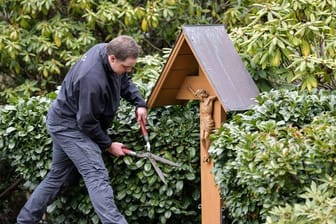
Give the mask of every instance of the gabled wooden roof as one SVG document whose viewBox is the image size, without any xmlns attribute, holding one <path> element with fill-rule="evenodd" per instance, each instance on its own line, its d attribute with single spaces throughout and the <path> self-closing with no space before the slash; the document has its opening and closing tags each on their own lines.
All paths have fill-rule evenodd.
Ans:
<svg viewBox="0 0 336 224">
<path fill-rule="evenodd" d="M 198 25 L 196 26 L 183 26 L 182 31 L 177 40 L 175 46 L 170 55 L 148 99 L 148 107 L 182 104 L 187 100 L 182 100 L 177 96 L 181 90 L 184 82 L 187 77 L 198 77 L 200 72 L 206 76 L 205 82 L 208 82 L 225 110 L 225 111 L 242 110 L 249 109 L 254 102 L 254 98 L 259 94 L 259 91 L 235 49 L 232 42 L 226 32 L 224 26 L 220 25 Z"/>
</svg>

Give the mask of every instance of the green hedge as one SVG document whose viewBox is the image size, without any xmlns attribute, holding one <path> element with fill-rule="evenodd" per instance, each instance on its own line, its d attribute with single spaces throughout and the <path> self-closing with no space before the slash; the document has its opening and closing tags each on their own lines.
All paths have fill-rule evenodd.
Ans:
<svg viewBox="0 0 336 224">
<path fill-rule="evenodd" d="M 330 182 L 334 181 L 335 142 L 336 92 L 318 91 L 312 93 L 284 90 L 260 94 L 257 99 L 257 105 L 247 112 L 232 116 L 212 137 L 214 141 L 210 151 L 215 162 L 214 173 L 229 212 L 229 218 L 238 223 L 259 223 L 274 220 L 281 220 L 285 204 L 297 204 L 302 202 L 302 196 L 313 182 L 320 183 L 322 178 L 328 175 Z M 131 157 L 115 158 L 104 153 L 104 158 L 110 172 L 112 185 L 115 191 L 116 204 L 131 223 L 196 223 L 200 221 L 200 211 L 196 208 L 200 202 L 199 155 L 199 113 L 197 104 L 191 102 L 183 106 L 174 106 L 149 110 L 148 126 L 153 152 L 166 158 L 180 163 L 181 167 L 175 168 L 159 164 L 161 168 L 167 175 L 168 185 L 162 184 L 148 161 Z M 46 174 L 50 166 L 51 142 L 45 128 L 45 115 L 53 97 L 33 97 L 25 100 L 21 99 L 16 104 L 1 107 L 0 114 L 0 147 L 1 152 L 25 181 L 25 188 L 31 190 L 37 185 Z M 78 186 L 60 196 L 48 209 L 47 219 L 52 223 L 98 223 L 98 219 L 93 210 L 82 180 Z M 134 116 L 134 108 L 123 101 L 110 132 L 118 140 L 127 144 L 129 148 L 136 150 L 144 150 L 144 144 Z M 328 193 L 326 196 L 332 199 L 335 195 Z"/>
<path fill-rule="evenodd" d="M 303 202 L 291 204 L 287 204 L 282 207 L 278 206 L 272 209 L 270 213 L 271 214 L 267 219 L 266 223 L 269 224 L 284 223 L 288 224 L 292 224 L 329 223 L 336 223 L 336 209 L 335 211 L 336 203 L 336 182 L 335 178 L 328 177 L 324 179 L 318 186 L 316 182 L 312 182 L 311 186 L 305 188 L 305 192 L 300 196 Z"/>
<path fill-rule="evenodd" d="M 233 116 L 229 122 L 224 124 L 213 137 L 214 142 L 210 151 L 215 163 L 214 172 L 216 181 L 220 187 L 222 196 L 228 209 L 230 218 L 238 223 L 259 223 L 264 222 L 270 210 L 276 206 L 280 206 L 286 203 L 294 203 L 302 201 L 300 197 L 305 187 L 309 187 L 312 181 L 317 181 L 327 175 L 333 177 L 336 170 L 335 165 L 336 153 L 335 149 L 336 141 L 335 135 L 336 99 L 336 92 L 322 91 L 316 91 L 312 93 L 285 90 L 266 92 L 257 97 L 257 105 L 247 112 Z"/>
<path fill-rule="evenodd" d="M 131 157 L 114 158 L 107 154 L 103 155 L 110 173 L 112 185 L 114 189 L 116 202 L 130 223 L 174 223 L 178 222 L 189 223 L 199 222 L 199 211 L 197 207 L 200 202 L 199 175 L 199 139 L 198 108 L 192 102 L 183 107 L 176 106 L 163 109 L 155 109 L 149 112 L 148 127 L 153 153 L 177 162 L 182 165 L 176 168 L 161 164 L 158 164 L 166 176 L 168 184 L 164 185 L 155 173 L 148 160 Z M 45 128 L 45 115 L 51 101 L 48 97 L 34 97 L 26 100 L 19 100 L 17 105 L 8 105 L 2 108 L 0 114 L 1 120 L 0 124 L 1 152 L 5 152 L 12 165 L 25 181 L 25 187 L 31 190 L 37 185 L 46 174 L 50 167 L 51 157 L 51 140 Z M 78 187 L 73 188 L 63 196 L 59 197 L 48 209 L 50 213 L 47 218 L 52 223 L 99 223 L 90 202 L 84 185 L 81 181 Z M 144 145 L 140 131 L 134 115 L 134 108 L 123 101 L 117 117 L 111 129 L 115 131 L 117 140 L 126 143 L 128 147 L 137 151 L 144 150 Z"/>
</svg>

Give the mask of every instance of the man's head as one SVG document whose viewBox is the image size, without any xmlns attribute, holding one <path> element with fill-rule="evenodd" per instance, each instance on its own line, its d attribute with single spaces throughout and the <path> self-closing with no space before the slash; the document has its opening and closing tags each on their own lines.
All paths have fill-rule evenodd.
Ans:
<svg viewBox="0 0 336 224">
<path fill-rule="evenodd" d="M 120 75 L 126 72 L 131 72 L 133 67 L 136 63 L 141 50 L 140 46 L 138 45 L 132 37 L 124 35 L 115 38 L 108 43 L 107 48 L 108 59 L 111 66 L 114 71 L 115 72 Z"/>
</svg>

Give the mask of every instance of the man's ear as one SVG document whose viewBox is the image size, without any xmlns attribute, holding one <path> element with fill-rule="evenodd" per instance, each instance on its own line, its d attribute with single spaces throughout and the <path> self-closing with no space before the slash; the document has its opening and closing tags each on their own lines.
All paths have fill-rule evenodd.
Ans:
<svg viewBox="0 0 336 224">
<path fill-rule="evenodd" d="M 110 55 L 108 56 L 110 63 L 115 63 L 116 59 L 115 55 Z"/>
</svg>

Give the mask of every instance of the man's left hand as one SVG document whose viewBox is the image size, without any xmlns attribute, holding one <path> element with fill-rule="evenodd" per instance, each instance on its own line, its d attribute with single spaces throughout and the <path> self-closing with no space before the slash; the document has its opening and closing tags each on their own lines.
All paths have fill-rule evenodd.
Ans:
<svg viewBox="0 0 336 224">
<path fill-rule="evenodd" d="M 136 111 L 136 117 L 139 124 L 141 124 L 141 122 L 146 125 L 147 121 L 147 109 L 144 107 L 138 107 Z"/>
</svg>

